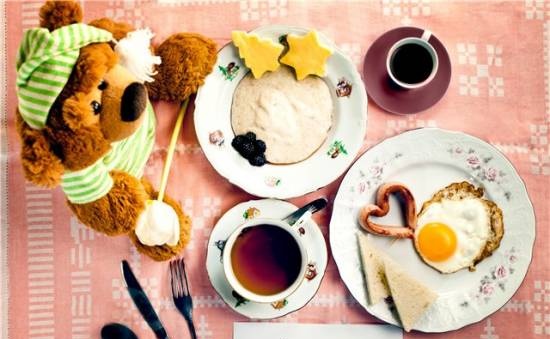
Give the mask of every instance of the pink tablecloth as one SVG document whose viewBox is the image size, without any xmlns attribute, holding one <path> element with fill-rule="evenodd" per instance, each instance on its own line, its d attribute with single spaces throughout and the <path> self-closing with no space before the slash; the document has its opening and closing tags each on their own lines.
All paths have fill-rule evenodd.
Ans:
<svg viewBox="0 0 550 339">
<path fill-rule="evenodd" d="M 411 128 L 433 126 L 463 131 L 481 137 L 498 147 L 514 164 L 525 181 L 534 205 L 537 218 L 537 236 L 532 264 L 521 288 L 501 310 L 479 323 L 451 333 L 436 335 L 413 333 L 405 337 L 462 338 L 541 338 L 550 336 L 550 216 L 549 212 L 550 190 L 550 4 L 540 0 L 443 2 L 426 0 L 384 0 L 346 3 L 341 1 L 297 3 L 285 0 L 256 1 L 248 0 L 176 0 L 106 1 L 97 2 L 82 0 L 86 20 L 106 16 L 128 22 L 138 27 L 149 26 L 156 32 L 158 41 L 177 31 L 197 31 L 224 45 L 233 29 L 249 30 L 263 24 L 280 23 L 314 27 L 326 34 L 360 67 L 363 56 L 374 39 L 385 31 L 400 25 L 413 25 L 430 28 L 447 46 L 453 66 L 453 76 L 446 96 L 436 106 L 421 114 L 404 117 L 386 114 L 370 101 L 365 149 L 384 138 Z M 14 128 L 15 92 L 15 54 L 23 30 L 36 25 L 40 1 L 0 3 L 0 149 L 1 220 L 0 237 L 0 284 L 2 295 L 0 306 L 0 338 L 96 338 L 103 323 L 115 321 L 127 323 L 145 338 L 153 336 L 133 306 L 120 280 L 120 259 L 129 259 L 173 338 L 187 338 L 184 322 L 174 309 L 169 292 L 167 265 L 156 263 L 135 253 L 126 238 L 115 239 L 96 234 L 82 227 L 70 214 L 60 190 L 43 190 L 24 183 L 18 158 L 19 145 Z M 184 254 L 188 263 L 196 308 L 195 316 L 199 339 L 231 338 L 232 322 L 246 320 L 227 308 L 211 287 L 204 268 L 206 243 L 213 225 L 222 214 L 236 203 L 252 198 L 217 175 L 205 158 L 195 138 L 192 115 L 185 118 L 184 136 L 178 145 L 169 193 L 179 200 L 193 219 L 193 239 Z M 326 275 L 317 296 L 304 309 L 278 320 L 283 322 L 372 323 L 377 320 L 360 308 L 341 282 L 334 262 L 330 260 Z M 176 107 L 158 103 L 157 110 L 160 120 L 156 147 L 145 174 L 157 183 Z M 339 181 L 321 191 L 292 201 L 299 204 L 318 196 L 334 198 Z M 316 217 L 328 238 L 329 212 L 324 212 Z"/>
</svg>

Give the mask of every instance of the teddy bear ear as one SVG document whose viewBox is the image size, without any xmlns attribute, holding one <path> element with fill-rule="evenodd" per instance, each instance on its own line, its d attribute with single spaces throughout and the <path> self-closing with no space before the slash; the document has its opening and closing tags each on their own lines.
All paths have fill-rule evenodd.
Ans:
<svg viewBox="0 0 550 339">
<path fill-rule="evenodd" d="M 124 38 L 130 32 L 136 30 L 132 26 L 126 23 L 122 22 L 117 22 L 112 20 L 108 18 L 100 18 L 90 22 L 89 25 L 98 28 L 103 29 L 111 33 L 116 40 L 120 40 Z"/>
<path fill-rule="evenodd" d="M 41 8 L 39 13 L 40 19 L 40 26 L 52 31 L 58 28 L 76 23 L 82 22 L 82 10 L 80 5 L 75 1 L 47 1 Z"/>
<path fill-rule="evenodd" d="M 23 120 L 18 113 L 16 121 L 18 132 L 21 138 L 21 159 L 24 172 L 26 179 L 35 184 L 40 186 L 52 188 L 60 184 L 61 177 L 64 172 L 64 167 L 60 159 L 52 152 L 51 147 L 47 139 L 41 130 L 31 129 Z"/>
</svg>

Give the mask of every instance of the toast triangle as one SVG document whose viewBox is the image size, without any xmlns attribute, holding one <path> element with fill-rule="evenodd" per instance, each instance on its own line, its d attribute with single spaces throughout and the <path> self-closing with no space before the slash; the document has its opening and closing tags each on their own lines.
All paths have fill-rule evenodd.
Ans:
<svg viewBox="0 0 550 339">
<path fill-rule="evenodd" d="M 384 257 L 384 270 L 390 291 L 392 297 L 404 329 L 409 332 L 415 324 L 435 301 L 438 296 L 436 293 L 419 281 L 411 276 L 394 261 L 387 257 Z"/>
<path fill-rule="evenodd" d="M 384 272 L 384 260 L 381 253 L 369 240 L 366 234 L 362 232 L 358 232 L 357 237 L 362 265 L 367 288 L 368 299 L 369 305 L 374 305 L 390 295 L 390 291 L 386 279 Z"/>
</svg>

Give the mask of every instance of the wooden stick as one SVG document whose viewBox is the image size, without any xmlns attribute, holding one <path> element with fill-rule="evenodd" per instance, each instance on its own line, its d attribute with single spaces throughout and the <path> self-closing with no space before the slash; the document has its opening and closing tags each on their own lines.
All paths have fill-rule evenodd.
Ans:
<svg viewBox="0 0 550 339">
<path fill-rule="evenodd" d="M 171 165 L 173 158 L 177 141 L 188 105 L 189 101 L 189 97 L 183 102 L 179 111 L 175 125 L 172 133 L 163 170 L 162 174 L 160 187 L 159 192 L 157 199 L 158 201 L 162 201 L 164 197 L 169 174 Z"/>
</svg>

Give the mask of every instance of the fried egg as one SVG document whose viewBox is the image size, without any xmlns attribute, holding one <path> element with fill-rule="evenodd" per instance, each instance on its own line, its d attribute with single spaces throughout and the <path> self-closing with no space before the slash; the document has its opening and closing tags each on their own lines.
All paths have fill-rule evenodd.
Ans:
<svg viewBox="0 0 550 339">
<path fill-rule="evenodd" d="M 467 267 L 474 267 L 476 260 L 483 251 L 491 234 L 491 220 L 485 204 L 482 199 L 475 197 L 468 197 L 460 199 L 449 199 L 443 198 L 438 200 L 425 203 L 419 215 L 414 235 L 414 244 L 417 251 L 426 264 L 443 273 L 452 273 Z"/>
</svg>

